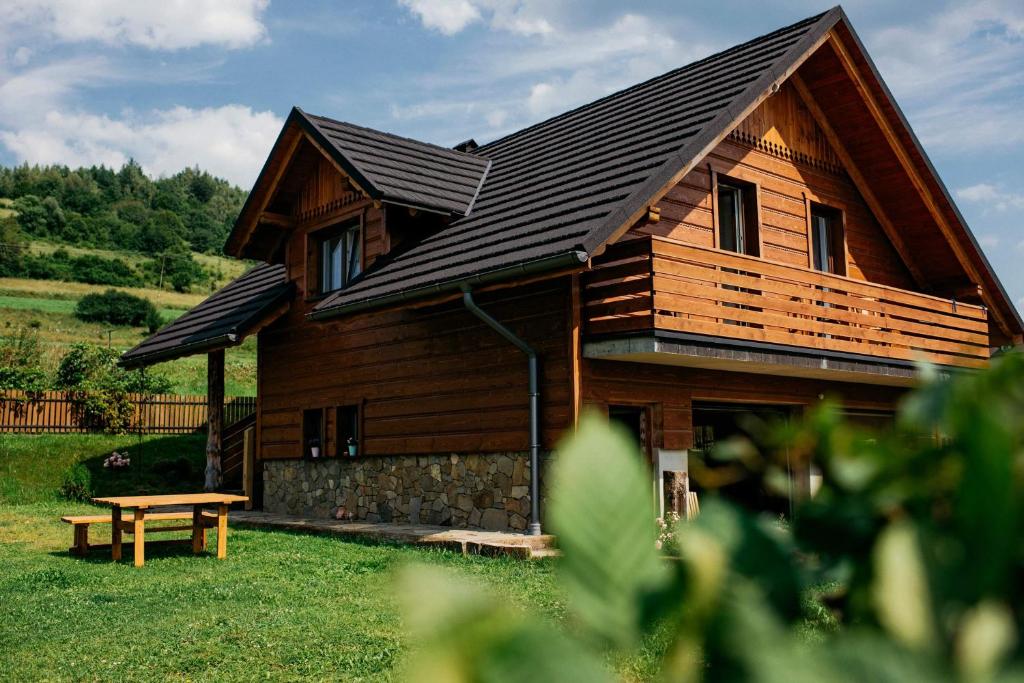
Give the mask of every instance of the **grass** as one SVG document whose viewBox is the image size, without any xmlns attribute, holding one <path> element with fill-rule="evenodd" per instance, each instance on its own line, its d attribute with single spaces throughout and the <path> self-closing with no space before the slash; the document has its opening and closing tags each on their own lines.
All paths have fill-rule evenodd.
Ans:
<svg viewBox="0 0 1024 683">
<path fill-rule="evenodd" d="M 57 521 L 61 513 L 88 510 L 87 506 L 40 503 L 0 507 L 0 614 L 0 679 L 7 680 L 357 680 L 401 680 L 396 670 L 407 646 L 393 583 L 394 572 L 412 561 L 438 566 L 484 583 L 509 601 L 555 619 L 562 617 L 563 602 L 555 587 L 553 564 L 477 557 L 406 547 L 364 544 L 293 533 L 232 529 L 226 560 L 192 556 L 188 548 L 147 552 L 146 567 L 137 570 L 127 561 L 115 564 L 99 553 L 83 561 L 67 554 L 71 530 Z"/>
<path fill-rule="evenodd" d="M 97 512 L 95 507 L 56 499 L 60 471 L 76 462 L 85 462 L 95 473 L 99 459 L 114 449 L 138 448 L 137 438 L 100 435 L 25 436 L 0 435 L 0 592 L 0 680 L 384 680 L 401 680 L 396 670 L 407 646 L 393 581 L 395 571 L 412 562 L 438 566 L 484 583 L 509 601 L 557 620 L 564 616 L 564 602 L 556 587 L 553 564 L 456 555 L 448 552 L 260 530 L 232 529 L 227 560 L 219 561 L 208 554 L 195 558 L 187 547 L 149 550 L 145 568 L 136 571 L 128 560 L 115 564 L 100 552 L 84 560 L 67 554 L 72 530 L 58 521 L 61 514 Z M 161 479 L 159 463 L 186 456 L 201 466 L 202 436 L 150 438 L 143 442 L 143 472 L 113 475 L 98 468 L 97 494 L 196 489 L 196 482 Z M 98 526 L 91 531 L 97 539 L 110 531 Z M 133 467 L 139 451 L 132 451 Z"/>
<path fill-rule="evenodd" d="M 55 313 L 69 315 L 73 315 L 77 303 L 76 299 L 56 298 L 45 298 L 37 296 L 13 296 L 0 294 L 0 309 L 36 311 L 46 313 Z M 184 313 L 185 309 L 167 308 L 159 308 L 158 310 L 163 320 L 170 321 L 175 319 Z"/>
</svg>

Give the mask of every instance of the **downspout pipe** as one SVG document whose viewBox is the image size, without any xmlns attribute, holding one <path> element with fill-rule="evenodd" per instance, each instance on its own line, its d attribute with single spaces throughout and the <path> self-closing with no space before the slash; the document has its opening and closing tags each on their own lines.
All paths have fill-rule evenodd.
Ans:
<svg viewBox="0 0 1024 683">
<path fill-rule="evenodd" d="M 542 534 L 540 519 L 539 453 L 540 449 L 539 424 L 539 394 L 538 359 L 536 351 L 522 339 L 479 307 L 473 299 L 472 290 L 468 285 L 462 285 L 463 302 L 467 310 L 524 353 L 528 359 L 530 465 L 531 465 L 530 487 L 531 505 L 531 519 L 527 533 L 532 536 L 538 536 Z"/>
</svg>

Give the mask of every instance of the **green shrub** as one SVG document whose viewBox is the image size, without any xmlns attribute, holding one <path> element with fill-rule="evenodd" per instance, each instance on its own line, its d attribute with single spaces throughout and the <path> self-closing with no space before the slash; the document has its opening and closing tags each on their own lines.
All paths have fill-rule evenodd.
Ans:
<svg viewBox="0 0 1024 683">
<path fill-rule="evenodd" d="M 101 346 L 78 343 L 73 345 L 60 361 L 54 384 L 55 388 L 69 392 L 75 400 L 78 419 L 81 426 L 116 433 L 127 431 L 130 427 L 135 406 L 128 395 L 134 393 L 166 393 L 172 385 L 166 377 L 158 373 L 127 370 L 117 365 L 119 354 L 116 350 Z"/>
<path fill-rule="evenodd" d="M 103 322 L 116 325 L 159 327 L 159 316 L 153 304 L 147 299 L 110 289 L 100 294 L 90 294 L 83 297 L 76 306 L 75 316 L 84 321 L 91 322 Z"/>
<path fill-rule="evenodd" d="M 69 500 L 86 502 L 91 499 L 93 495 L 91 474 L 87 467 L 81 463 L 77 463 L 64 472 L 60 491 L 61 496 Z"/>
<path fill-rule="evenodd" d="M 42 355 L 37 329 L 31 325 L 17 328 L 12 336 L 0 337 L 0 390 L 18 390 L 28 392 L 41 392 L 48 388 L 47 376 L 42 367 Z"/>
</svg>

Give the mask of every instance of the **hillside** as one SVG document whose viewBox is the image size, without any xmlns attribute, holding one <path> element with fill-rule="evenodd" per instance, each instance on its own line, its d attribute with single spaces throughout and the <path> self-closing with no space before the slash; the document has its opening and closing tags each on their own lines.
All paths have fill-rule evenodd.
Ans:
<svg viewBox="0 0 1024 683">
<path fill-rule="evenodd" d="M 74 169 L 59 166 L 0 168 L 0 345 L 27 329 L 38 338 L 42 351 L 42 368 L 50 374 L 73 343 L 88 342 L 126 350 L 149 334 L 146 329 L 85 322 L 75 317 L 74 310 L 81 297 L 114 288 L 152 301 L 165 322 L 176 318 L 252 265 L 221 255 L 220 248 L 246 196 L 244 191 L 197 169 L 187 169 L 168 178 L 149 179 L 133 161 L 118 170 L 101 167 Z M 226 390 L 229 395 L 255 394 L 255 340 L 227 353 Z M 205 355 L 160 364 L 153 370 L 169 377 L 176 393 L 205 394 Z"/>
</svg>

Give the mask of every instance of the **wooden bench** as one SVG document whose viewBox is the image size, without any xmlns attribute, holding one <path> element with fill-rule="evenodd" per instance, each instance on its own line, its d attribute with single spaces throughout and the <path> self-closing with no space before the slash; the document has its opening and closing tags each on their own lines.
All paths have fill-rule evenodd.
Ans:
<svg viewBox="0 0 1024 683">
<path fill-rule="evenodd" d="M 101 515 L 68 515 L 60 517 L 62 522 L 73 525 L 73 544 L 69 549 L 70 553 L 81 556 L 86 556 L 91 549 L 110 549 L 112 544 L 90 544 L 88 540 L 88 529 L 91 524 L 112 524 L 112 516 L 100 514 Z M 144 517 L 144 521 L 157 520 L 190 520 L 188 525 L 164 526 L 149 528 L 147 532 L 154 533 L 192 530 L 193 510 L 168 512 L 147 512 Z M 206 529 L 217 526 L 217 513 L 204 511 L 201 516 L 203 524 L 200 541 L 202 550 L 206 549 Z M 177 544 L 194 543 L 193 539 L 177 539 L 168 541 L 157 541 L 158 544 Z M 122 531 L 134 534 L 134 522 L 125 521 L 121 523 Z"/>
</svg>

